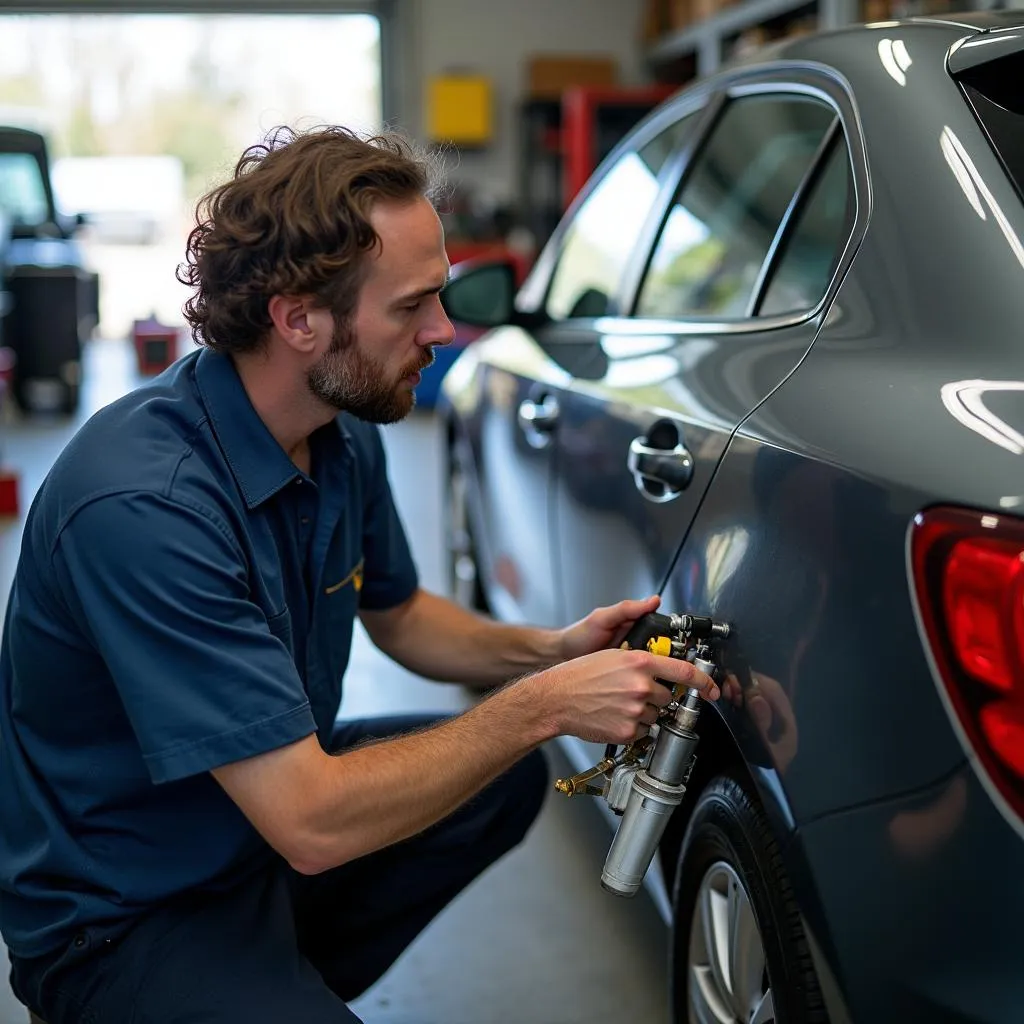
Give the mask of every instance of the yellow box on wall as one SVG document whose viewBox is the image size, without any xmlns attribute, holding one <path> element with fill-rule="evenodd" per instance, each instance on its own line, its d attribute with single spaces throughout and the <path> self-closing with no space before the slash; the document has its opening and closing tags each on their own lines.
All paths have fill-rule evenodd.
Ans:
<svg viewBox="0 0 1024 1024">
<path fill-rule="evenodd" d="M 490 80 L 484 76 L 444 75 L 432 78 L 428 83 L 427 102 L 427 134 L 432 142 L 451 142 L 464 145 L 482 145 L 491 141 L 493 132 L 492 115 L 492 89 Z"/>
</svg>

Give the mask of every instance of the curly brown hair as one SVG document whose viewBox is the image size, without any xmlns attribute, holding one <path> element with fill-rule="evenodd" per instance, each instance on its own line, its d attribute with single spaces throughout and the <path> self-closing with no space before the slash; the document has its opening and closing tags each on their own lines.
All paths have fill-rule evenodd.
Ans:
<svg viewBox="0 0 1024 1024">
<path fill-rule="evenodd" d="M 185 261 L 177 269 L 178 280 L 196 290 L 183 308 L 194 340 L 214 350 L 237 353 L 259 350 L 272 326 L 267 307 L 272 295 L 312 295 L 343 326 L 353 313 L 365 272 L 366 256 L 380 241 L 368 218 L 373 204 L 381 199 L 410 200 L 436 197 L 435 167 L 403 137 L 393 132 L 363 138 L 341 126 L 322 126 L 301 132 L 283 125 L 243 152 L 232 177 L 202 198 L 196 207 L 196 224 L 188 238 Z"/>
</svg>

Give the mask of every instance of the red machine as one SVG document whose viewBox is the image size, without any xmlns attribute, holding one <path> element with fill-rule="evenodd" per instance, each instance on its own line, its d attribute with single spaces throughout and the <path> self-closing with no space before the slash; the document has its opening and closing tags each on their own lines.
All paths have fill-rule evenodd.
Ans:
<svg viewBox="0 0 1024 1024">
<path fill-rule="evenodd" d="M 16 472 L 4 466 L 2 448 L 0 448 L 0 517 L 16 517 L 20 514 L 18 476 Z M 12 349 L 0 347 L 0 418 L 6 414 L 6 403 L 13 376 L 15 357 Z"/>
<path fill-rule="evenodd" d="M 156 375 L 169 367 L 178 358 L 179 330 L 160 323 L 154 315 L 145 320 L 133 322 L 132 336 L 139 372 L 144 375 Z"/>
<path fill-rule="evenodd" d="M 655 85 L 646 87 L 628 88 L 617 87 L 611 88 L 577 87 L 566 90 L 562 98 L 563 199 L 566 208 L 583 187 L 599 163 L 626 133 L 649 112 L 679 89 L 677 85 Z"/>
</svg>

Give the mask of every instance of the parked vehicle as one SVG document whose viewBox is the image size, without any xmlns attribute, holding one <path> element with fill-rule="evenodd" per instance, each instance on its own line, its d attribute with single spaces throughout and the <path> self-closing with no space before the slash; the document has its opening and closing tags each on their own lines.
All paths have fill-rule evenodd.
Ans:
<svg viewBox="0 0 1024 1024">
<path fill-rule="evenodd" d="M 18 127 L 0 127 L 0 206 L 3 240 L 0 244 L 0 292 L 4 293 L 3 340 L 16 354 L 11 391 L 21 408 L 28 410 L 36 407 L 35 394 L 43 393 L 43 405 L 54 405 L 68 414 L 77 410 L 81 377 L 82 343 L 89 337 L 98 320 L 98 276 L 86 270 L 74 233 L 82 222 L 80 217 L 59 214 L 54 203 L 46 139 L 40 132 Z"/>
<path fill-rule="evenodd" d="M 501 264 L 459 266 L 443 297 L 451 317 L 493 328 L 460 356 L 444 380 L 440 405 L 451 457 L 448 514 L 452 575 L 458 593 L 504 619 L 559 625 L 621 598 L 662 593 L 662 611 L 711 615 L 730 624 L 723 699 L 704 711 L 695 770 L 659 852 L 674 935 L 669 977 L 674 1020 L 702 1022 L 1009 1022 L 1024 1019 L 1024 886 L 1024 518 L 1024 402 L 1020 334 L 1024 313 L 1024 20 L 1017 12 L 891 22 L 784 42 L 685 90 L 654 112 L 604 163 L 566 217 L 518 294 Z M 573 742 L 564 746 L 578 768 L 598 761 L 602 750 Z"/>
<path fill-rule="evenodd" d="M 51 173 L 58 206 L 82 212 L 88 224 L 90 240 L 96 244 L 133 245 L 154 245 L 173 238 L 180 229 L 186 207 L 183 161 L 171 155 L 126 156 L 65 157 L 54 161 Z"/>
</svg>

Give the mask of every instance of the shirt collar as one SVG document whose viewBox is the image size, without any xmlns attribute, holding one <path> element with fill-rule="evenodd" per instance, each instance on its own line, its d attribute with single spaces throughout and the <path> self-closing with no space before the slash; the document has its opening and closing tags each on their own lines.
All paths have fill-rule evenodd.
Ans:
<svg viewBox="0 0 1024 1024">
<path fill-rule="evenodd" d="M 262 503 L 302 474 L 270 432 L 252 405 L 230 356 L 205 349 L 199 354 L 196 366 L 197 385 L 215 436 L 224 454 L 229 467 L 250 510 Z"/>
</svg>

